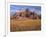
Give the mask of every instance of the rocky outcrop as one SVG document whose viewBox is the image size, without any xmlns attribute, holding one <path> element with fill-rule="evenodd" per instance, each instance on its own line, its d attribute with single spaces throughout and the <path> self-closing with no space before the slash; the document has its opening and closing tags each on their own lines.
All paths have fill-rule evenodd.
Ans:
<svg viewBox="0 0 46 37">
<path fill-rule="evenodd" d="M 37 15 L 37 13 L 30 11 L 27 9 L 25 10 L 19 11 L 14 14 L 13 17 L 13 18 L 18 19 L 22 19 L 26 18 L 31 19 L 41 19 L 41 16 Z"/>
</svg>

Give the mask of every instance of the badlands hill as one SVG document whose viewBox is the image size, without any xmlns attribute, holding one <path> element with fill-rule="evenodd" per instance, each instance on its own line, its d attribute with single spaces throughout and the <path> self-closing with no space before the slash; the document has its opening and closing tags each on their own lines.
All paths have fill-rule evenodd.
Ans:
<svg viewBox="0 0 46 37">
<path fill-rule="evenodd" d="M 38 15 L 37 13 L 30 11 L 28 9 L 24 10 L 16 11 L 14 15 L 12 17 L 11 15 L 11 20 L 12 18 L 19 19 L 23 19 L 21 18 L 25 19 L 23 18 L 34 19 L 41 19 L 41 15 Z"/>
</svg>

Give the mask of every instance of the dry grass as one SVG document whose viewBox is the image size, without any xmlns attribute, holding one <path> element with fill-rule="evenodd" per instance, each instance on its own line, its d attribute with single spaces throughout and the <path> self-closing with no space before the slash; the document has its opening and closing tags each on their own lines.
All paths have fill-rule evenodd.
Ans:
<svg viewBox="0 0 46 37">
<path fill-rule="evenodd" d="M 10 22 L 10 30 L 11 32 L 20 31 L 32 31 L 36 30 L 34 31 L 38 30 L 36 31 L 41 30 L 41 20 L 37 19 L 38 20 L 27 19 L 23 20 L 25 19 L 18 20 L 16 19 L 11 19 Z"/>
</svg>

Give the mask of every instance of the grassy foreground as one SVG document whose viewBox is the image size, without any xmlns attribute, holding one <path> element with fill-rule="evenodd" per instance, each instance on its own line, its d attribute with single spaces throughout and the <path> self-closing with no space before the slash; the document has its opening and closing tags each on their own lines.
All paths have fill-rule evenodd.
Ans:
<svg viewBox="0 0 46 37">
<path fill-rule="evenodd" d="M 22 20 L 24 19 L 19 20 L 15 19 L 11 19 L 10 22 L 10 30 L 11 32 L 20 31 L 36 31 L 41 30 L 41 20 L 38 19 L 34 20 L 30 19 Z"/>
</svg>

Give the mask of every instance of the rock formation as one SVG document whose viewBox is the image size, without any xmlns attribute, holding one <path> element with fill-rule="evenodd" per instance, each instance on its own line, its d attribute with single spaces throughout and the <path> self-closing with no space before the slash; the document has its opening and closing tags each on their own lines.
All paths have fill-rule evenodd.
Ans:
<svg viewBox="0 0 46 37">
<path fill-rule="evenodd" d="M 35 19 L 41 19 L 41 14 L 40 16 L 38 15 L 37 14 L 37 13 L 30 11 L 28 10 L 30 9 L 27 9 L 23 11 L 15 12 L 15 15 L 14 13 L 13 18 L 18 19 L 23 19 L 21 18 L 25 19 L 23 18 Z"/>
</svg>

